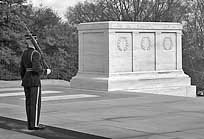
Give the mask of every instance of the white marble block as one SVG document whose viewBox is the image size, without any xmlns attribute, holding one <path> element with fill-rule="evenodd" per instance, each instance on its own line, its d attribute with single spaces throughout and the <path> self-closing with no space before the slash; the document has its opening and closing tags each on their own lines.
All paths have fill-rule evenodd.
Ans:
<svg viewBox="0 0 204 139">
<path fill-rule="evenodd" d="M 75 88 L 95 90 L 113 91 L 118 90 L 130 90 L 134 92 L 154 93 L 183 96 L 196 96 L 196 91 L 195 86 L 191 86 L 191 81 L 188 75 L 184 74 L 182 67 L 182 45 L 181 41 L 182 31 L 182 25 L 178 23 L 150 22 L 128 22 L 109 21 L 105 22 L 83 23 L 78 26 L 79 40 L 79 73 L 71 81 L 71 87 Z"/>
</svg>

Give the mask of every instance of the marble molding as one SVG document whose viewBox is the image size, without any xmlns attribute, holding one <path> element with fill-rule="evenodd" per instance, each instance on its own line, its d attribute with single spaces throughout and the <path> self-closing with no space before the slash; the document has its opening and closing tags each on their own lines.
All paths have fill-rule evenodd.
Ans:
<svg viewBox="0 0 204 139">
<path fill-rule="evenodd" d="M 156 22 L 128 22 L 108 21 L 106 22 L 83 23 L 78 26 L 79 44 L 79 73 L 71 81 L 71 87 L 74 88 L 109 91 L 122 90 L 130 90 L 134 92 L 138 92 L 162 94 L 182 96 L 188 96 L 192 97 L 196 96 L 196 90 L 195 86 L 192 86 L 190 77 L 183 72 L 182 67 L 182 45 L 181 41 L 182 31 L 182 25 L 178 23 Z"/>
</svg>

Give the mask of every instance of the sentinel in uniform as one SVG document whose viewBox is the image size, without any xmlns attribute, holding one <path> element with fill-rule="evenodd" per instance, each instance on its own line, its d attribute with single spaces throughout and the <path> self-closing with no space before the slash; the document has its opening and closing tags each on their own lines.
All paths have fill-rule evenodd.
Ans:
<svg viewBox="0 0 204 139">
<path fill-rule="evenodd" d="M 41 125 L 39 125 L 40 112 L 41 106 L 41 83 L 40 76 L 45 73 L 47 75 L 51 73 L 51 70 L 49 69 L 43 69 L 41 63 L 41 57 L 40 53 L 36 50 L 29 36 L 26 36 L 26 41 L 28 48 L 28 49 L 24 51 L 21 59 L 20 68 L 20 72 L 22 81 L 22 85 L 24 88 L 25 96 L 26 100 L 25 105 L 26 103 L 27 124 L 29 130 L 35 130 L 42 129 L 45 128 Z"/>
</svg>

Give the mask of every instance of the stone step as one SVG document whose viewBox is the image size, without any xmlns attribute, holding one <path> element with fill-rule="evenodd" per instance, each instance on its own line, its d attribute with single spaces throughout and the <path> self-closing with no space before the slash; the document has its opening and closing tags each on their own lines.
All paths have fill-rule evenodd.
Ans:
<svg viewBox="0 0 204 139">
<path fill-rule="evenodd" d="M 139 92 L 146 93 L 157 94 L 168 95 L 179 96 L 192 97 L 196 97 L 196 86 L 173 86 L 171 87 L 155 88 L 138 89 L 132 90 L 128 90 L 126 91 L 135 93 Z"/>
<path fill-rule="evenodd" d="M 163 78 L 145 79 L 139 79 L 139 80 L 132 78 L 127 79 L 123 80 L 124 79 L 112 80 L 110 78 L 109 83 L 109 90 L 115 90 L 113 89 L 121 90 L 128 89 L 132 89 L 155 88 L 171 87 L 174 86 L 189 86 L 190 84 L 190 78 L 186 77 L 182 77 L 176 78 L 176 77 L 174 78 Z"/>
</svg>

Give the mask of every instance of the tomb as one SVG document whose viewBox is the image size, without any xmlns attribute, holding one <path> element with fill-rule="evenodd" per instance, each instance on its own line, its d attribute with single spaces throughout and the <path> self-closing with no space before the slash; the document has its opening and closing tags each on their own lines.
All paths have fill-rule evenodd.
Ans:
<svg viewBox="0 0 204 139">
<path fill-rule="evenodd" d="M 78 73 L 71 81 L 71 87 L 90 90 L 107 91 L 125 90 L 134 92 L 151 93 L 192 97 L 196 96 L 196 90 L 195 86 L 192 86 L 190 77 L 183 72 L 182 67 L 182 25 L 179 23 L 157 22 L 130 22 L 109 21 L 105 22 L 82 23 L 78 25 L 79 45 L 79 69 Z"/>
</svg>

